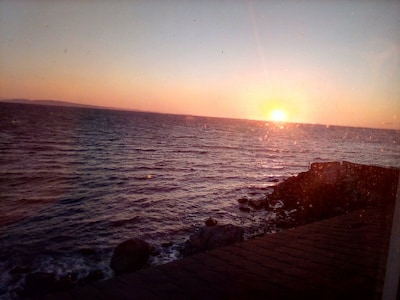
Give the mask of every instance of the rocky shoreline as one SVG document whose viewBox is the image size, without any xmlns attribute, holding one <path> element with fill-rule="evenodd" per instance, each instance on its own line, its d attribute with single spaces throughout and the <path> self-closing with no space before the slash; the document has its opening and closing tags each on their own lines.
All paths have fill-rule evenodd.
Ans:
<svg viewBox="0 0 400 300">
<path fill-rule="evenodd" d="M 396 196 L 397 184 L 399 180 L 400 169 L 357 164 L 346 162 L 326 162 L 324 163 L 312 163 L 309 170 L 287 179 L 275 186 L 272 193 L 268 194 L 262 199 L 249 199 L 245 197 L 238 199 L 238 209 L 246 213 L 264 209 L 276 215 L 274 226 L 280 229 L 287 229 L 371 206 L 378 208 L 393 205 Z M 244 229 L 230 224 L 219 225 L 216 219 L 210 218 L 204 221 L 206 225 L 191 235 L 181 248 L 182 255 L 186 256 L 243 241 Z M 145 241 L 136 238 L 132 238 L 120 244 L 115 248 L 110 263 L 115 275 L 135 271 L 147 266 L 149 257 L 157 251 Z M 54 274 L 41 272 L 30 274 L 26 276 L 24 288 L 20 292 L 21 297 L 34 297 L 65 290 L 75 286 L 103 279 L 104 275 L 100 272 L 89 274 L 88 278 L 77 282 L 74 278 L 65 278 L 57 279 Z"/>
<path fill-rule="evenodd" d="M 277 213 L 276 226 L 280 228 L 289 228 L 317 221 L 370 206 L 383 206 L 392 205 L 395 200 L 400 169 L 358 164 L 344 161 L 338 162 L 312 163 L 309 170 L 287 179 L 274 187 L 274 191 L 263 199 L 254 200 L 243 198 L 238 200 L 241 210 L 246 211 L 264 209 Z"/>
</svg>

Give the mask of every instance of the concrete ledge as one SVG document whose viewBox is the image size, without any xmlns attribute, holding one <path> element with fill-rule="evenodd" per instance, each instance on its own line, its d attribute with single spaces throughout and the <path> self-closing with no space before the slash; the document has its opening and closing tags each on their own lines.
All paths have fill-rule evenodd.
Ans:
<svg viewBox="0 0 400 300">
<path fill-rule="evenodd" d="M 385 267 L 393 211 L 393 207 L 369 207 L 361 210 L 291 229 L 278 234 L 271 235 L 185 258 L 171 263 L 125 275 L 72 290 L 62 294 L 50 295 L 44 299 L 315 299 L 381 299 Z"/>
</svg>

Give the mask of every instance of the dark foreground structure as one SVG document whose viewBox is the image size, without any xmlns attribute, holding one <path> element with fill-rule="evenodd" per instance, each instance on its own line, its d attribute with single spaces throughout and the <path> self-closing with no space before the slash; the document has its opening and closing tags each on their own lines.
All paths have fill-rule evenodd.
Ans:
<svg viewBox="0 0 400 300">
<path fill-rule="evenodd" d="M 399 171 L 391 169 L 387 172 L 382 168 L 368 167 L 367 173 L 363 173 L 362 177 L 376 175 L 373 186 L 373 193 L 360 194 L 366 206 L 361 208 L 319 221 L 289 229 L 280 233 L 266 236 L 187 257 L 171 263 L 138 271 L 67 291 L 61 294 L 48 295 L 45 299 L 381 299 L 383 291 L 395 202 L 384 187 L 385 174 L 393 174 L 398 182 Z M 370 190 L 360 179 L 357 184 L 359 188 Z M 322 164 L 313 166 L 311 172 L 317 172 L 318 168 L 325 169 Z M 365 168 L 359 166 L 360 172 L 367 172 Z"/>
</svg>

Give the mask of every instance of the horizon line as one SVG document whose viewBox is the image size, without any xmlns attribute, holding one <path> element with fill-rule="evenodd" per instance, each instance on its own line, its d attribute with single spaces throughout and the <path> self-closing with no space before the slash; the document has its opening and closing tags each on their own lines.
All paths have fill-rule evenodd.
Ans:
<svg viewBox="0 0 400 300">
<path fill-rule="evenodd" d="M 363 129 L 368 129 L 389 130 L 400 131 L 400 124 L 396 124 L 399 128 L 387 128 L 375 127 L 361 126 L 351 125 L 329 124 L 316 123 L 298 122 L 283 121 L 277 122 L 278 121 L 269 120 L 246 118 L 233 117 L 200 115 L 179 113 L 172 113 L 155 111 L 135 109 L 136 108 L 128 108 L 114 107 L 95 105 L 88 104 L 84 104 L 73 102 L 61 100 L 47 99 L 35 99 L 17 98 L 7 99 L 2 98 L 4 99 L 0 99 L 0 103 L 22 104 L 35 105 L 49 106 L 60 107 L 70 107 L 107 110 L 126 111 L 145 113 L 172 115 L 192 117 L 196 117 L 213 118 L 220 119 L 241 120 L 245 120 L 259 122 L 265 122 L 282 126 L 282 124 L 304 125 L 313 126 L 338 127 L 358 128 Z M 387 125 L 391 126 L 391 124 L 383 124 Z"/>
</svg>

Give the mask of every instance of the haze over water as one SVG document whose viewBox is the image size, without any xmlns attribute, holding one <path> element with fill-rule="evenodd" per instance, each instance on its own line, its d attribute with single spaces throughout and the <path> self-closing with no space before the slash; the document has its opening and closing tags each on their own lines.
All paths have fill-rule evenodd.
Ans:
<svg viewBox="0 0 400 300">
<path fill-rule="evenodd" d="M 9 273 L 17 266 L 28 267 L 26 273 L 38 271 L 52 272 L 58 275 L 74 274 L 83 277 L 93 270 L 101 270 L 111 277 L 108 265 L 114 247 L 119 243 L 132 237 L 141 237 L 159 250 L 159 254 L 150 259 L 153 265 L 179 258 L 179 248 L 188 236 L 204 224 L 205 219 L 211 216 L 221 224 L 231 223 L 245 228 L 246 237 L 270 231 L 273 216 L 264 211 L 245 213 L 238 209 L 237 199 L 242 197 L 261 198 L 279 181 L 308 169 L 311 162 L 345 160 L 358 163 L 400 167 L 400 131 L 389 130 L 279 123 L 120 111 L 0 103 L 0 244 L 0 296 L 19 286 L 23 281 L 24 273 L 16 276 Z"/>
</svg>

